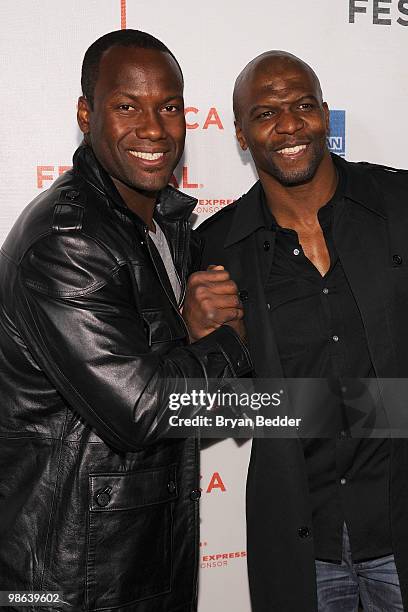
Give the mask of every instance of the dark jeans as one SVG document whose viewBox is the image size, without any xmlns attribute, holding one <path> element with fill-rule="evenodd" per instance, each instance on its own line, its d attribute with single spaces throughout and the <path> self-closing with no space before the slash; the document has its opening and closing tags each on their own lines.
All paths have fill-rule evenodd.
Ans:
<svg viewBox="0 0 408 612">
<path fill-rule="evenodd" d="M 395 612 L 403 611 L 399 581 L 393 555 L 353 564 L 349 539 L 346 526 L 343 527 L 343 549 L 341 565 L 317 560 L 316 567 L 318 602 L 318 612 L 357 612 L 360 597 L 364 611 L 371 612 Z"/>
</svg>

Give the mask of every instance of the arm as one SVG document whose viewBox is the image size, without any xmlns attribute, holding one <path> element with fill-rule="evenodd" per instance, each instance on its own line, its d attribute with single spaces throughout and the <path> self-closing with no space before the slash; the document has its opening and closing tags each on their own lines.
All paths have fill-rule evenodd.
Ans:
<svg viewBox="0 0 408 612">
<path fill-rule="evenodd" d="M 53 234 L 35 244 L 27 253 L 22 261 L 15 295 L 17 324 L 21 334 L 39 365 L 74 411 L 88 422 L 106 443 L 119 451 L 132 451 L 154 442 L 166 431 L 162 419 L 170 393 L 186 388 L 188 378 L 220 378 L 242 375 L 250 369 L 246 348 L 234 332 L 224 326 L 190 346 L 181 346 L 161 355 L 151 350 L 148 344 L 143 318 L 136 308 L 133 300 L 129 270 L 118 263 L 104 246 L 83 235 Z"/>
</svg>

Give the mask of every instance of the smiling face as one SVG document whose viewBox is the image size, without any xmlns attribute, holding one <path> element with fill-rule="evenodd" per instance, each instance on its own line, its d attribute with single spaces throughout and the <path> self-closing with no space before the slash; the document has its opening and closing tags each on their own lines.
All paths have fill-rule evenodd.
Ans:
<svg viewBox="0 0 408 612">
<path fill-rule="evenodd" d="M 236 113 L 236 132 L 241 148 L 250 150 L 261 180 L 267 181 L 271 178 L 286 186 L 298 185 L 312 179 L 324 158 L 329 155 L 326 138 L 329 130 L 329 113 L 327 104 L 322 102 L 320 86 L 316 76 L 307 66 L 298 60 L 281 56 L 266 56 L 257 59 L 245 69 L 237 81 L 234 97 Z"/>
<path fill-rule="evenodd" d="M 104 53 L 100 62 L 94 94 L 93 110 L 86 98 L 80 97 L 78 105 L 78 123 L 97 159 L 118 186 L 124 186 L 145 194 L 154 194 L 166 186 L 183 152 L 185 137 L 185 126 L 182 76 L 174 59 L 167 53 L 151 49 L 119 46 L 113 46 Z"/>
</svg>

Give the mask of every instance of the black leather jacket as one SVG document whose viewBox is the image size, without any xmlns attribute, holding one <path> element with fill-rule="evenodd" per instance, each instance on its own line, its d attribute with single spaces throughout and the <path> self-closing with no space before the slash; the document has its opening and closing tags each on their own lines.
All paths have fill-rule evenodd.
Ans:
<svg viewBox="0 0 408 612">
<path fill-rule="evenodd" d="M 0 371 L 1 375 L 0 448 L 0 590 L 61 591 L 62 610 L 106 610 L 148 612 L 181 612 L 195 610 L 198 544 L 199 463 L 196 439 L 172 440 L 165 437 L 164 400 L 174 389 L 174 379 L 231 377 L 248 371 L 247 351 L 232 329 L 224 327 L 191 346 L 187 344 L 186 331 L 162 262 L 141 220 L 125 207 L 113 185 L 87 146 L 80 146 L 74 157 L 74 167 L 25 209 L 6 240 L 0 256 Z M 187 219 L 196 201 L 169 187 L 162 192 L 155 215 L 170 242 L 183 293 L 197 243 L 191 237 Z"/>
</svg>

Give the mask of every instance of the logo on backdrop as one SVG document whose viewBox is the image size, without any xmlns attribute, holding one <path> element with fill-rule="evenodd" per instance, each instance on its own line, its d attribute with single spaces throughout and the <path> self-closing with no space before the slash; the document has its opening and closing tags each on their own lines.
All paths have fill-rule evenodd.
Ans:
<svg viewBox="0 0 408 612">
<path fill-rule="evenodd" d="M 189 106 L 185 107 L 186 127 L 191 130 L 198 129 L 208 130 L 210 128 L 221 130 L 225 130 L 219 113 L 215 107 L 211 107 L 209 110 L 201 111 L 198 107 Z"/>
<path fill-rule="evenodd" d="M 330 151 L 340 156 L 345 157 L 345 110 L 330 110 L 330 135 L 328 138 L 328 146 Z"/>
<path fill-rule="evenodd" d="M 408 26 L 408 0 L 348 0 L 349 4 L 349 23 L 366 23 L 371 21 L 373 25 L 377 25 L 390 26 L 394 23 L 404 26 Z"/>
<path fill-rule="evenodd" d="M 201 490 L 206 493 L 211 493 L 214 491 L 218 491 L 223 493 L 227 490 L 224 482 L 219 472 L 214 472 L 210 477 L 206 476 L 204 480 L 202 475 L 200 476 L 202 485 Z"/>
<path fill-rule="evenodd" d="M 212 214 L 219 211 L 219 210 L 235 201 L 235 198 L 217 198 L 213 199 L 199 199 L 197 205 L 194 210 L 195 214 L 200 215 L 208 214 Z"/>
<path fill-rule="evenodd" d="M 66 171 L 71 169 L 72 166 L 62 165 L 39 165 L 36 169 L 36 181 L 38 189 L 48 188 L 53 181 Z M 169 181 L 175 188 L 186 189 L 201 189 L 204 185 L 196 180 L 192 175 L 189 166 L 182 166 L 181 172 L 177 173 L 177 178 L 174 174 Z"/>
<path fill-rule="evenodd" d="M 42 189 L 47 187 L 57 178 L 66 171 L 71 169 L 72 166 L 64 165 L 41 165 L 36 167 L 36 180 L 38 189 Z"/>
<path fill-rule="evenodd" d="M 200 561 L 200 565 L 201 569 L 207 569 L 220 568 L 228 566 L 233 560 L 244 559 L 246 558 L 246 551 L 234 551 L 232 552 L 221 552 L 213 554 L 206 554 L 202 555 Z"/>
</svg>

